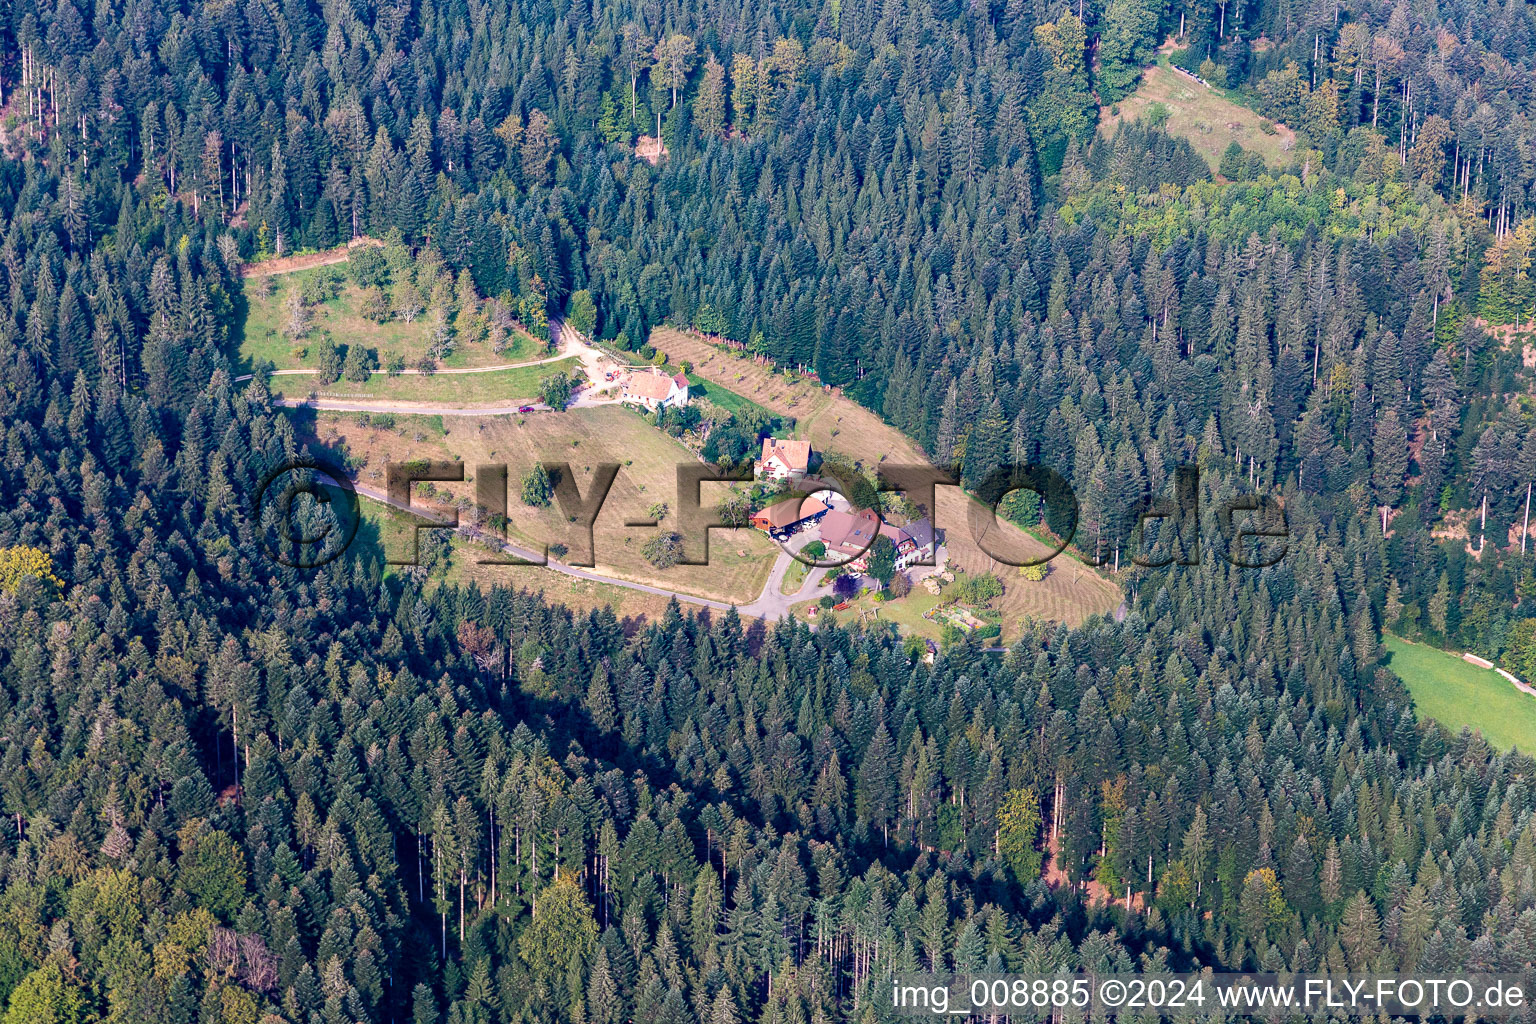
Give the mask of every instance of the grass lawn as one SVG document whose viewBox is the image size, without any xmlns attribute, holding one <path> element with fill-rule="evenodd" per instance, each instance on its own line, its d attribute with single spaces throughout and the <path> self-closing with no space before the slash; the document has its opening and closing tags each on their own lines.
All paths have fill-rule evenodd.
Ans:
<svg viewBox="0 0 1536 1024">
<path fill-rule="evenodd" d="M 376 373 L 364 384 L 341 379 L 324 388 L 316 388 L 314 378 L 303 376 L 273 376 L 269 386 L 275 395 L 301 399 L 313 392 L 320 397 L 367 399 L 374 400 L 392 399 L 403 402 L 448 403 L 467 405 L 537 399 L 539 383 L 544 376 L 559 372 L 568 373 L 579 365 L 579 360 L 574 357 L 556 362 L 470 374 L 405 375 L 394 377 Z"/>
<path fill-rule="evenodd" d="M 793 610 L 798 619 L 811 621 L 824 621 L 829 615 L 834 620 L 844 624 L 858 621 L 862 616 L 866 621 L 881 620 L 895 623 L 903 635 L 913 635 L 937 641 L 941 638 L 941 625 L 923 616 L 940 602 L 940 596 L 932 594 L 922 587 L 915 587 L 905 598 L 880 602 L 873 601 L 873 594 L 865 594 L 850 603 L 847 609 L 836 611 L 829 609 L 821 609 L 814 620 L 808 618 L 808 609 L 817 602 L 809 601 L 796 606 Z"/>
<path fill-rule="evenodd" d="M 1232 100 L 1223 90 L 1207 87 L 1175 70 L 1162 55 L 1157 63 L 1145 70 L 1136 92 L 1119 102 L 1119 115 L 1112 114 L 1110 106 L 1102 109 L 1099 130 L 1107 138 L 1119 121 L 1133 121 L 1146 114 L 1155 102 L 1162 104 L 1170 112 L 1164 128 L 1171 134 L 1187 139 L 1215 171 L 1227 146 L 1235 141 L 1246 150 L 1259 153 L 1273 167 L 1285 161 L 1287 146 L 1294 146 L 1295 136 L 1289 128 L 1276 124 L 1276 135 L 1267 135 L 1260 128 L 1261 117 L 1254 111 Z"/>
<path fill-rule="evenodd" d="M 385 463 L 420 458 L 462 461 L 466 466 L 464 483 L 434 484 L 437 493 L 473 499 L 477 464 L 507 464 L 509 481 L 509 538 L 528 548 L 563 542 L 570 550 L 567 562 L 590 553 L 585 539 L 556 506 L 532 508 L 520 502 L 520 481 L 534 461 L 568 462 L 581 494 L 589 494 L 594 467 L 602 463 L 620 463 L 619 472 L 593 528 L 597 572 L 686 594 L 746 604 L 758 597 L 767 581 L 779 549 L 763 533 L 751 529 L 710 531 L 709 565 L 680 565 L 658 570 L 645 560 L 641 549 L 657 530 L 624 524 L 645 518 L 650 505 L 664 501 L 672 511 L 661 528 L 673 528 L 677 503 L 676 466 L 696 462 L 689 451 L 630 411 L 614 405 L 522 416 L 456 417 L 441 426 L 441 433 L 424 429 L 427 417 L 396 415 L 392 429 L 362 425 L 359 415 L 346 413 L 315 413 L 314 432 L 331 446 L 344 443 L 351 456 L 362 460 L 359 482 L 382 490 Z M 547 580 L 550 594 L 570 585 L 563 576 L 541 569 L 486 566 L 476 579 L 511 573 L 530 581 Z M 720 500 L 726 485 L 705 485 L 702 500 L 707 504 Z M 690 537 L 690 550 L 699 551 L 700 541 Z"/>
<path fill-rule="evenodd" d="M 690 400 L 702 398 L 734 415 L 741 415 L 749 411 L 755 411 L 769 418 L 777 415 L 765 407 L 695 373 L 689 373 L 687 377 L 690 387 Z"/>
<path fill-rule="evenodd" d="M 1411 692 L 1420 715 L 1433 718 L 1455 731 L 1465 725 L 1481 732 L 1491 745 L 1504 750 L 1517 747 L 1524 753 L 1536 753 L 1536 698 L 1520 692 L 1494 671 L 1475 666 L 1450 653 L 1387 634 L 1385 644 L 1390 653 L 1389 668 L 1402 679 Z"/>
<path fill-rule="evenodd" d="M 792 595 L 798 592 L 804 583 L 805 579 L 811 568 L 797 559 L 792 561 L 781 582 L 780 591 L 786 595 Z"/>
<path fill-rule="evenodd" d="M 796 417 L 795 436 L 810 441 L 818 452 L 840 451 L 871 472 L 884 462 L 926 464 L 928 460 L 914 442 L 869 410 L 806 379 L 794 380 L 770 367 L 716 347 L 690 335 L 664 328 L 654 331 L 650 342 L 676 362 L 686 359 L 693 363 L 693 374 L 709 382 L 716 382 L 777 414 Z M 953 564 L 972 573 L 991 571 L 1000 575 L 1007 591 L 992 604 L 1003 616 L 1004 640 L 1017 635 L 1020 623 L 1026 616 L 1077 625 L 1091 615 L 1111 612 L 1124 597 L 1114 582 L 1065 553 L 1052 560 L 1050 574 L 1041 582 L 1025 581 L 1012 566 L 999 564 L 981 548 L 969 524 L 973 508 L 980 505 L 955 487 L 939 487 L 937 493 L 937 525 L 946 531 L 947 555 Z M 1048 552 L 1053 548 L 1010 523 L 1000 521 L 986 537 L 990 547 L 1019 561 Z"/>
<path fill-rule="evenodd" d="M 246 278 L 243 291 L 245 312 L 239 352 L 242 372 L 249 372 L 259 361 L 269 361 L 278 369 L 313 368 L 318 342 L 327 334 L 338 347 L 358 343 L 377 350 L 382 362 L 388 352 L 400 353 L 412 367 L 428 347 L 428 329 L 425 315 L 408 324 L 398 319 L 379 324 L 359 314 L 363 293 L 345 274 L 345 263 L 268 276 Z M 531 336 L 518 331 L 510 346 L 499 353 L 483 342 L 459 344 L 442 365 L 446 367 L 470 367 L 530 361 L 547 355 L 547 346 Z M 283 305 L 292 291 L 317 281 L 332 281 L 329 299 L 310 307 L 311 330 L 305 338 L 293 343 L 283 333 Z"/>
</svg>

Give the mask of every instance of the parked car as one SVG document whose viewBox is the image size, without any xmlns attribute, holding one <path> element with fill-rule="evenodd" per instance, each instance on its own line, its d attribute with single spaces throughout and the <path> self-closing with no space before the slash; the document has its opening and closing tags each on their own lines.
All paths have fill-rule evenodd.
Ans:
<svg viewBox="0 0 1536 1024">
<path fill-rule="evenodd" d="M 530 405 L 519 406 L 518 413 L 527 413 L 535 411 L 535 406 Z"/>
</svg>

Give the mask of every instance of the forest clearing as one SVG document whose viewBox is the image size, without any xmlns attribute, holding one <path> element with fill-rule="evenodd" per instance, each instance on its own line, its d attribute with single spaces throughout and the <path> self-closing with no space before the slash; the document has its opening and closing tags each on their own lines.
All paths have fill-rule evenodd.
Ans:
<svg viewBox="0 0 1536 1024">
<path fill-rule="evenodd" d="M 1152 115 L 1160 107 L 1168 113 L 1163 128 L 1169 133 L 1186 139 L 1215 172 L 1218 168 L 1223 154 L 1233 141 L 1245 150 L 1261 155 L 1270 167 L 1282 166 L 1295 141 L 1295 134 L 1285 125 L 1273 124 L 1274 134 L 1267 134 L 1262 127 L 1265 119 L 1251 109 L 1227 98 L 1221 90 L 1204 84 L 1173 66 L 1164 58 L 1145 70 L 1135 92 L 1118 103 L 1118 115 L 1107 107 L 1100 112 L 1099 133 L 1106 137 L 1113 135 L 1116 125 Z"/>
<path fill-rule="evenodd" d="M 1384 645 L 1391 654 L 1388 666 L 1407 686 L 1421 715 L 1435 718 L 1453 731 L 1465 726 L 1481 732 L 1490 744 L 1501 750 L 1536 751 L 1536 699 L 1524 694 L 1493 670 L 1474 666 L 1453 654 L 1425 645 L 1406 641 L 1390 633 L 1384 637 Z"/>
</svg>

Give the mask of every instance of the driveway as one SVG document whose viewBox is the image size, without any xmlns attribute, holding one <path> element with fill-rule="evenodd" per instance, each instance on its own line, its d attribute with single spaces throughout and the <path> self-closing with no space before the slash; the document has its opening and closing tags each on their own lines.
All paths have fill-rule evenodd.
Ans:
<svg viewBox="0 0 1536 1024">
<path fill-rule="evenodd" d="M 741 614 L 770 620 L 776 620 L 788 614 L 791 606 L 810 600 L 815 600 L 832 591 L 831 584 L 817 586 L 814 582 L 826 570 L 811 568 L 794 594 L 783 594 L 780 586 L 795 560 L 792 555 L 781 550 L 763 590 L 755 601 L 739 608 Z"/>
</svg>

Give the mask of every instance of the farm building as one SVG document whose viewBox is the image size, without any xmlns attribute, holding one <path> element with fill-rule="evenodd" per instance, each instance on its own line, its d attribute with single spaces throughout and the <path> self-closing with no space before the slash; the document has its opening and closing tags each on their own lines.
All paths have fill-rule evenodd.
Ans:
<svg viewBox="0 0 1536 1024">
<path fill-rule="evenodd" d="M 794 497 L 766 507 L 753 514 L 751 521 L 753 526 L 770 534 L 774 539 L 782 540 L 819 521 L 829 512 L 829 507 L 813 497 Z"/>
<path fill-rule="evenodd" d="M 687 406 L 689 384 L 684 374 L 668 375 L 655 367 L 631 372 L 623 381 L 620 400 L 627 403 L 638 404 L 650 410 Z"/>
</svg>

